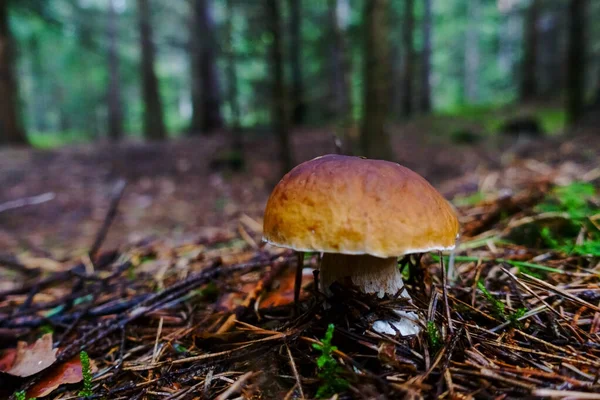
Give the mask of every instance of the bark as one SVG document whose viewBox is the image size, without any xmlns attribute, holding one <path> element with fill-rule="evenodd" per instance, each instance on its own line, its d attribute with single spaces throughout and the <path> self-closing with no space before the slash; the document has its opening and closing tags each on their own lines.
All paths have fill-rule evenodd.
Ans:
<svg viewBox="0 0 600 400">
<path fill-rule="evenodd" d="M 348 57 L 347 56 L 346 45 L 341 27 L 337 17 L 338 0 L 328 0 L 328 17 L 330 26 L 331 44 L 330 74 L 331 90 L 331 96 L 333 108 L 333 114 L 338 118 L 346 119 L 351 117 L 351 105 L 349 91 Z"/>
<path fill-rule="evenodd" d="M 222 127 L 223 121 L 220 108 L 221 102 L 216 62 L 216 44 L 214 34 L 214 21 L 211 13 L 210 0 L 193 0 L 193 16 L 190 31 L 190 35 L 192 82 L 192 118 L 190 130 L 191 134 L 203 133 L 208 134 Z"/>
<path fill-rule="evenodd" d="M 291 99 L 292 111 L 291 115 L 292 121 L 295 125 L 300 125 L 305 122 L 306 110 L 307 110 L 302 72 L 302 61 L 301 18 L 302 0 L 290 0 L 289 4 L 290 10 L 290 56 L 293 94 Z"/>
<path fill-rule="evenodd" d="M 19 103 L 17 81 L 14 74 L 13 41 L 9 27 L 8 14 L 9 0 L 0 0 L 0 143 L 4 144 L 19 145 L 27 145 L 28 141 L 20 120 L 18 108 Z"/>
<path fill-rule="evenodd" d="M 120 140 L 123 135 L 123 116 L 121 95 L 119 67 L 118 42 L 117 14 L 115 10 L 114 0 L 109 0 L 109 6 L 107 26 L 108 50 L 108 67 L 109 83 L 107 96 L 108 104 L 108 135 L 111 140 L 116 141 Z"/>
<path fill-rule="evenodd" d="M 388 26 L 387 16 L 388 12 L 388 0 L 371 0 L 364 3 L 363 21 L 364 31 L 364 113 L 361 137 L 361 146 L 365 156 L 372 158 L 392 160 L 393 156 L 390 138 L 385 128 L 389 105 L 388 87 L 389 77 L 389 48 L 387 40 Z"/>
<path fill-rule="evenodd" d="M 46 107 L 46 86 L 43 62 L 38 36 L 34 35 L 29 41 L 29 51 L 31 59 L 31 69 L 33 93 L 31 93 L 31 97 L 33 116 L 33 125 L 35 130 L 39 132 L 47 132 L 49 126 L 47 116 Z"/>
<path fill-rule="evenodd" d="M 404 0 L 405 7 L 404 12 L 404 17 L 402 33 L 403 38 L 404 60 L 403 84 L 402 97 L 402 111 L 404 116 L 410 116 L 413 112 L 413 75 L 415 59 L 414 52 L 414 0 Z"/>
<path fill-rule="evenodd" d="M 287 99 L 284 78 L 283 56 L 282 51 L 280 17 L 279 0 L 265 0 L 266 4 L 266 10 L 267 28 L 271 37 L 271 43 L 269 51 L 272 81 L 272 120 L 273 128 L 277 135 L 279 143 L 279 155 L 281 163 L 282 172 L 287 173 L 294 165 L 291 147 L 289 130 L 286 109 L 286 105 Z"/>
<path fill-rule="evenodd" d="M 586 0 L 570 0 L 568 10 L 568 34 L 566 94 L 566 103 L 567 123 L 572 124 L 578 121 L 584 112 L 585 94 L 586 54 Z"/>
<path fill-rule="evenodd" d="M 469 20 L 466 35 L 465 45 L 464 74 L 464 87 L 466 100 L 470 103 L 476 103 L 479 99 L 479 94 L 478 81 L 480 57 L 479 48 L 479 33 L 478 31 L 480 8 L 479 0 L 470 0 L 468 3 L 468 16 Z"/>
<path fill-rule="evenodd" d="M 139 26 L 140 36 L 142 79 L 142 92 L 144 107 L 144 135 L 147 139 L 154 140 L 161 140 L 166 138 L 166 133 L 163 116 L 163 112 L 156 73 L 154 68 L 155 60 L 155 55 L 150 18 L 149 0 L 138 0 Z"/>
<path fill-rule="evenodd" d="M 423 38 L 422 69 L 421 95 L 420 100 L 420 108 L 422 112 L 429 113 L 432 107 L 431 100 L 431 61 L 432 41 L 431 37 L 432 23 L 432 7 L 431 0 L 424 0 Z"/>
<path fill-rule="evenodd" d="M 233 0 L 227 0 L 226 5 L 227 14 L 225 20 L 225 27 L 227 38 L 226 46 L 227 48 L 227 62 L 228 100 L 231 112 L 231 129 L 233 133 L 233 148 L 241 158 L 243 155 L 243 139 L 241 134 L 240 119 L 240 112 L 238 98 L 237 73 L 236 68 L 236 59 L 233 44 L 233 18 L 235 5 Z"/>
<path fill-rule="evenodd" d="M 537 79 L 537 73 L 538 34 L 537 27 L 540 10 L 540 0 L 532 0 L 530 5 L 526 12 L 523 29 L 524 35 L 523 39 L 524 43 L 524 52 L 521 71 L 522 71 L 520 93 L 520 97 L 521 101 L 525 101 L 530 100 L 536 97 L 538 92 Z"/>
</svg>

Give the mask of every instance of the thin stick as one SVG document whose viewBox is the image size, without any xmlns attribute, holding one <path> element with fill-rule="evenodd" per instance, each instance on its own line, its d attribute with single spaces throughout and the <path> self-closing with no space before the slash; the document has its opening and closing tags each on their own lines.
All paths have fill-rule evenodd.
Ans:
<svg viewBox="0 0 600 400">
<path fill-rule="evenodd" d="M 301 380 L 294 361 L 293 356 L 289 347 L 286 342 L 285 346 L 290 360 L 290 364 L 295 378 L 297 383 L 296 384 L 299 390 L 301 399 L 304 399 L 304 395 L 302 387 Z"/>
<path fill-rule="evenodd" d="M 41 204 L 52 200 L 55 198 L 55 194 L 53 192 L 49 192 L 40 195 L 28 197 L 11 201 L 6 202 L 0 204 L 0 213 L 10 210 L 27 206 Z"/>
<path fill-rule="evenodd" d="M 105 239 L 111 224 L 117 213 L 117 208 L 127 183 L 124 179 L 120 179 L 114 186 L 111 193 L 111 201 L 102 225 L 97 234 L 94 242 L 90 249 L 89 254 L 90 258 L 93 262 Z"/>
<path fill-rule="evenodd" d="M 442 269 L 443 291 L 443 299 L 444 299 L 446 315 L 448 323 L 448 329 L 450 334 L 453 334 L 454 332 L 451 316 L 451 313 L 448 298 L 447 287 L 448 279 L 448 275 L 447 277 L 448 272 L 444 266 L 443 258 L 441 252 L 439 252 L 440 258 L 440 264 Z"/>
</svg>

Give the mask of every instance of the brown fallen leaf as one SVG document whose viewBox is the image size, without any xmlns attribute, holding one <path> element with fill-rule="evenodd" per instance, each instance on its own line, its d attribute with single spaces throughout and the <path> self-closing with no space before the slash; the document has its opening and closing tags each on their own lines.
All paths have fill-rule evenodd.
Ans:
<svg viewBox="0 0 600 400">
<path fill-rule="evenodd" d="M 273 285 L 274 287 L 263 296 L 260 302 L 260 309 L 282 306 L 293 303 L 294 298 L 295 277 L 296 273 L 295 268 L 288 268 L 283 275 L 279 277 L 275 280 Z M 313 281 L 313 276 L 312 271 L 305 269 L 303 272 L 301 288 L 303 288 L 308 284 Z M 310 294 L 304 290 L 301 290 L 300 295 L 300 301 L 304 300 L 310 296 Z"/>
<path fill-rule="evenodd" d="M 44 335 L 32 345 L 28 345 L 26 342 L 19 342 L 16 349 L 14 361 L 8 369 L 2 371 L 14 376 L 27 377 L 35 374 L 47 368 L 56 361 L 56 353 L 57 349 L 52 348 L 53 341 L 51 332 Z"/>
<path fill-rule="evenodd" d="M 36 398 L 43 397 L 48 395 L 60 386 L 66 384 L 73 384 L 83 381 L 82 366 L 79 356 L 77 356 L 64 363 L 51 368 L 48 374 L 45 375 L 43 379 L 30 388 L 27 393 L 27 398 Z M 94 368 L 92 364 L 92 373 Z"/>
<path fill-rule="evenodd" d="M 7 349 L 0 353 L 0 371 L 4 372 L 10 369 L 13 365 L 15 361 L 17 352 L 16 349 Z"/>
</svg>

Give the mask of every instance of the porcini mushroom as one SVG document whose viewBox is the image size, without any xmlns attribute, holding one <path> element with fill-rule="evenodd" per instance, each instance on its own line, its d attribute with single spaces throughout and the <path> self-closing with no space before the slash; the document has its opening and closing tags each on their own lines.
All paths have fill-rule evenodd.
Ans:
<svg viewBox="0 0 600 400">
<path fill-rule="evenodd" d="M 334 281 L 348 278 L 361 292 L 376 294 L 381 299 L 385 294 L 395 296 L 402 289 L 401 296 L 410 298 L 404 287 L 397 260 L 402 255 L 454 249 L 459 228 L 456 214 L 447 200 L 422 177 L 408 168 L 392 162 L 339 155 L 325 155 L 300 164 L 283 177 L 273 191 L 267 203 L 264 219 L 263 240 L 273 245 L 292 249 L 299 252 L 324 252 L 320 268 L 322 288 L 327 289 Z M 417 324 L 394 325 L 404 335 L 418 332 Z M 373 326 L 379 331 L 394 332 L 383 320 Z M 402 317 L 417 317 L 414 313 L 397 312 Z"/>
</svg>

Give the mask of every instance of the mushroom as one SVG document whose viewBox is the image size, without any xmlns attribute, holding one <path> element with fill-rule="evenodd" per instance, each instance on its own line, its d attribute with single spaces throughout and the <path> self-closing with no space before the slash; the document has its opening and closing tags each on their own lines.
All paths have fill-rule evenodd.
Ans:
<svg viewBox="0 0 600 400">
<path fill-rule="evenodd" d="M 327 290 L 334 281 L 348 278 L 361 292 L 374 294 L 381 298 L 385 295 L 396 296 L 401 291 L 400 296 L 411 299 L 405 289 L 397 262 L 398 257 L 410 254 L 454 249 L 459 229 L 457 217 L 450 203 L 421 176 L 407 168 L 392 162 L 339 155 L 325 155 L 298 165 L 282 178 L 273 191 L 267 203 L 264 218 L 263 240 L 272 245 L 292 249 L 298 252 L 324 252 L 320 266 L 321 288 Z M 397 310 L 401 323 L 391 324 L 403 335 L 418 333 L 417 314 Z M 377 321 L 372 328 L 378 331 L 392 334 L 396 331 L 387 321 Z"/>
</svg>

